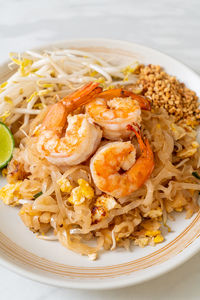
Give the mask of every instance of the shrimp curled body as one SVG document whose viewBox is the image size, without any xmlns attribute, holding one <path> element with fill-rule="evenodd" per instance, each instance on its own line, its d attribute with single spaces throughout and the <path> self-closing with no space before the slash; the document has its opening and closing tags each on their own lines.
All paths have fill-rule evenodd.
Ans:
<svg viewBox="0 0 200 300">
<path fill-rule="evenodd" d="M 89 83 L 89 84 L 63 99 L 52 106 L 48 112 L 39 130 L 37 146 L 38 151 L 44 155 L 51 163 L 61 166 L 78 164 L 86 160 L 91 155 L 92 155 L 99 145 L 102 135 L 101 129 L 89 121 L 86 115 L 81 114 L 72 116 L 68 114 L 72 111 L 91 100 L 95 94 L 101 92 L 101 88 L 96 83 Z"/>
<path fill-rule="evenodd" d="M 76 165 L 86 160 L 97 148 L 100 142 L 102 135 L 100 128 L 89 122 L 86 116 L 82 114 L 78 114 L 80 115 L 68 116 L 68 126 L 65 133 L 64 137 L 60 138 L 58 135 L 51 131 L 47 130 L 40 136 L 38 146 L 39 151 L 45 152 L 47 160 L 53 164 L 60 165 Z"/>
<path fill-rule="evenodd" d="M 136 150 L 129 140 L 129 142 L 112 142 L 107 144 L 100 148 L 92 158 L 90 164 L 90 168 L 95 185 L 102 191 L 113 196 L 114 197 L 118 198 L 126 196 L 132 193 L 138 189 L 144 184 L 151 174 L 154 168 L 154 160 L 153 153 L 149 144 L 148 140 L 143 141 L 140 134 L 131 126 L 131 130 L 135 132 L 140 148 L 141 152 L 141 156 L 136 160 L 135 156 Z"/>
<path fill-rule="evenodd" d="M 103 130 L 103 136 L 108 139 L 113 140 L 117 140 L 129 137 L 131 135 L 131 131 L 127 130 L 127 125 L 130 124 L 135 123 L 139 125 L 141 121 L 141 109 L 150 110 L 150 105 L 148 100 L 142 96 L 136 95 L 131 92 L 120 89 L 116 89 L 108 90 L 96 95 L 95 99 L 91 102 L 87 104 L 86 109 L 87 112 L 94 122 L 98 124 Z"/>
</svg>

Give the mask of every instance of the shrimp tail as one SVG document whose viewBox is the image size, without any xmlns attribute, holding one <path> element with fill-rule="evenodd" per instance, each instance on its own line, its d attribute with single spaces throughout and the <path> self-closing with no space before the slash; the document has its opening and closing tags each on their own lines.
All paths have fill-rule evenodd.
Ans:
<svg viewBox="0 0 200 300">
<path fill-rule="evenodd" d="M 133 92 L 126 90 L 125 90 L 121 88 L 115 88 L 117 89 L 112 89 L 104 91 L 101 93 L 97 95 L 97 97 L 101 97 L 105 99 L 110 100 L 116 97 L 121 97 L 123 98 L 130 97 L 135 100 L 138 101 L 139 104 L 141 109 L 150 111 L 151 110 L 151 106 L 150 102 L 146 97 L 139 95 L 133 93 Z"/>
<path fill-rule="evenodd" d="M 128 124 L 130 125 L 127 125 L 127 129 L 133 131 L 135 134 L 137 138 L 140 148 L 142 152 L 146 150 L 147 145 L 147 141 L 149 145 L 149 143 L 147 139 L 144 140 L 146 141 L 143 141 L 140 128 L 139 128 L 138 124 L 133 123 L 133 125 L 137 127 L 138 128 L 138 132 L 132 125 Z"/>
<path fill-rule="evenodd" d="M 100 84 L 98 83 L 90 82 L 81 88 L 67 96 L 62 99 L 51 107 L 47 113 L 47 114 L 44 120 L 43 119 L 42 127 L 49 130 L 55 130 L 59 132 L 62 129 L 66 122 L 67 115 L 74 110 L 83 105 L 84 105 L 92 100 L 96 95 L 102 91 L 102 88 L 98 86 Z"/>
<path fill-rule="evenodd" d="M 126 126 L 128 130 L 132 130 L 135 134 L 137 139 L 142 153 L 140 157 L 138 159 L 135 165 L 134 171 L 138 170 L 138 173 L 140 173 L 140 168 L 145 165 L 146 169 L 146 175 L 144 171 L 143 175 L 145 175 L 146 177 L 145 181 L 146 180 L 147 180 L 151 174 L 154 168 L 154 156 L 149 142 L 148 139 L 144 139 L 144 142 L 142 138 L 140 128 L 139 131 L 136 131 L 135 128 L 131 125 L 130 124 Z M 141 181 L 142 183 L 142 180 Z"/>
<path fill-rule="evenodd" d="M 99 88 L 99 83 L 93 82 L 89 82 L 89 83 L 85 85 L 81 88 L 71 94 L 67 96 L 62 99 L 63 104 L 64 104 L 71 109 L 70 110 L 76 109 L 76 108 L 86 104 L 92 100 L 96 95 L 102 92 L 102 88 L 100 86 Z"/>
</svg>

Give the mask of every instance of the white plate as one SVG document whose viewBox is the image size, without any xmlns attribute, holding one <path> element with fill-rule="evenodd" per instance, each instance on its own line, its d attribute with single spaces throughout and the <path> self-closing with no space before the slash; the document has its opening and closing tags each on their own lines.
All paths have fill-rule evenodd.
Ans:
<svg viewBox="0 0 200 300">
<path fill-rule="evenodd" d="M 176 217 L 176 221 L 169 225 L 172 227 L 173 231 L 165 236 L 165 242 L 152 247 L 149 246 L 143 249 L 135 246 L 131 253 L 121 249 L 113 251 L 101 253 L 100 257 L 97 261 L 91 262 L 87 257 L 81 256 L 70 251 L 61 246 L 58 242 L 49 242 L 40 240 L 24 226 L 19 217 L 17 208 L 7 207 L 0 201 L 0 263 L 4 266 L 22 275 L 41 282 L 58 286 L 66 287 L 90 289 L 105 289 L 122 287 L 139 283 L 153 278 L 173 269 L 188 259 L 200 249 L 200 241 L 199 237 L 200 227 L 200 212 L 187 221 L 184 214 L 180 214 Z M 200 94 L 200 78 L 190 69 L 174 59 L 159 52 L 136 44 L 120 41 L 106 40 L 102 39 L 96 40 L 91 39 L 89 40 L 77 40 L 67 41 L 44 47 L 46 49 L 57 47 L 89 48 L 96 52 L 103 49 L 106 52 L 115 54 L 118 59 L 124 59 L 137 60 L 143 63 L 150 64 L 158 64 L 164 67 L 166 71 L 175 76 L 198 94 Z M 10 73 L 6 65 L 0 66 L 0 81 L 3 81 Z M 4 181 L 1 177 L 0 184 L 3 185 Z"/>
</svg>

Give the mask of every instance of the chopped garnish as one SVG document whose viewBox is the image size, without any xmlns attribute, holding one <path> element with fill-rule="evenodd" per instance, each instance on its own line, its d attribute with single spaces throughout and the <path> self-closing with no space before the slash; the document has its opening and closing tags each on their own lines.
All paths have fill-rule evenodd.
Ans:
<svg viewBox="0 0 200 300">
<path fill-rule="evenodd" d="M 196 172 L 192 172 L 192 175 L 198 179 L 200 179 L 200 175 Z"/>
<path fill-rule="evenodd" d="M 39 197 L 44 193 L 42 191 L 37 193 L 33 196 L 35 200 L 37 198 Z"/>
</svg>

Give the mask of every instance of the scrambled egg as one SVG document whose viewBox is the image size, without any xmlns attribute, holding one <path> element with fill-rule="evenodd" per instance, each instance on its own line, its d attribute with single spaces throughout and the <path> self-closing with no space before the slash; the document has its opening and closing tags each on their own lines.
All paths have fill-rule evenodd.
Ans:
<svg viewBox="0 0 200 300">
<path fill-rule="evenodd" d="M 154 243 L 160 243 L 164 241 L 164 237 L 160 234 L 155 237 L 154 238 Z"/>
<path fill-rule="evenodd" d="M 58 181 L 57 179 L 57 183 L 59 186 L 61 191 L 66 193 L 70 193 L 72 189 L 72 186 L 69 180 L 65 178 L 61 177 Z"/>
<path fill-rule="evenodd" d="M 91 200 L 94 196 L 94 191 L 93 189 L 86 180 L 82 179 L 79 179 L 78 182 L 79 186 L 72 189 L 70 197 L 68 199 L 69 202 L 74 205 L 79 205 L 83 203 L 86 199 Z"/>
<path fill-rule="evenodd" d="M 107 195 L 103 195 L 99 197 L 98 197 L 93 208 L 92 213 L 92 219 L 93 223 L 96 223 L 102 220 L 107 214 L 107 212 L 115 208 L 119 208 L 120 206 L 112 196 Z"/>
<path fill-rule="evenodd" d="M 150 237 L 154 237 L 160 234 L 161 233 L 160 230 L 154 230 L 156 231 L 150 230 L 148 231 L 146 231 L 145 235 Z"/>
<path fill-rule="evenodd" d="M 164 237 L 162 235 L 160 230 L 150 231 L 151 230 L 147 231 L 146 231 L 145 235 L 149 237 L 153 237 L 154 244 L 155 243 L 161 243 L 164 239 Z"/>
<path fill-rule="evenodd" d="M 82 179 L 80 179 L 79 178 L 78 183 L 80 187 L 80 189 L 83 195 L 86 198 L 90 200 L 94 197 L 94 191 L 93 189 L 86 180 Z"/>
<path fill-rule="evenodd" d="M 5 204 L 10 205 L 17 204 L 17 202 L 20 197 L 20 195 L 19 190 L 21 185 L 21 181 L 16 182 L 18 183 L 12 184 L 8 184 L 1 188 L 0 191 L 0 198 Z"/>
<path fill-rule="evenodd" d="M 160 208 L 155 209 L 151 210 L 144 214 L 144 217 L 156 218 L 162 216 L 162 209 Z"/>
<path fill-rule="evenodd" d="M 164 241 L 164 237 L 162 235 L 160 230 L 149 230 L 145 232 L 145 237 L 141 237 L 136 239 L 135 240 L 134 244 L 140 246 L 138 247 L 142 247 L 142 248 L 146 246 L 150 243 L 150 245 L 152 241 L 155 244 L 160 243 Z"/>
</svg>

